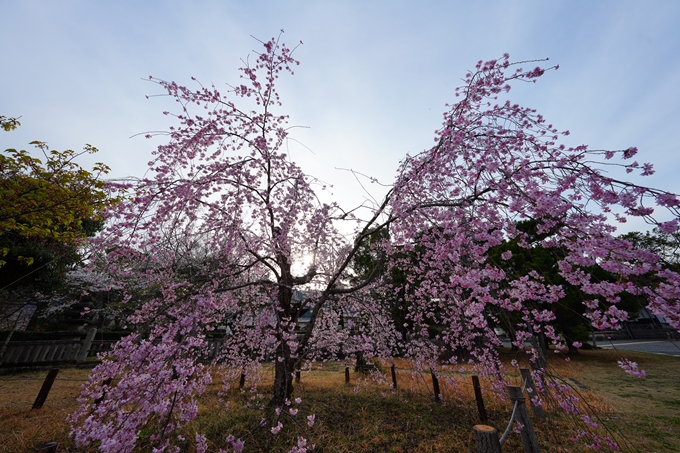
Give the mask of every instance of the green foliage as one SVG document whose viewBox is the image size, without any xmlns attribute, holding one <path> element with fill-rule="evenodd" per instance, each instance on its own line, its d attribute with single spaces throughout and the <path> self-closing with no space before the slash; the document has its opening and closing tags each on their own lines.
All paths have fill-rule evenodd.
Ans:
<svg viewBox="0 0 680 453">
<path fill-rule="evenodd" d="M 75 246 L 55 241 L 30 239 L 11 231 L 0 235 L 0 247 L 8 251 L 5 257 L 6 263 L 0 271 L 0 289 L 14 289 L 20 287 L 30 286 L 32 290 L 41 291 L 48 290 L 58 283 L 66 267 L 79 261 L 80 257 Z"/>
<path fill-rule="evenodd" d="M 76 248 L 86 237 L 91 236 L 103 226 L 101 212 L 117 200 L 109 196 L 103 176 L 110 170 L 106 165 L 97 162 L 90 172 L 82 168 L 75 160 L 79 155 L 96 153 L 97 149 L 90 145 L 86 145 L 83 152 L 50 150 L 44 142 L 31 142 L 44 156 L 43 160 L 32 156 L 25 150 L 10 149 L 0 152 L 0 274 L 0 281 L 3 288 L 20 277 L 32 273 L 28 268 L 44 267 L 51 264 L 53 269 L 75 262 Z M 0 116 L 0 127 L 6 131 L 14 130 L 20 124 L 17 119 Z M 42 272 L 44 278 L 50 281 L 49 272 Z"/>
<path fill-rule="evenodd" d="M 356 275 L 355 282 L 366 280 L 375 270 L 374 279 L 379 283 L 371 289 L 372 298 L 381 303 L 389 313 L 396 331 L 404 338 L 410 337 L 413 333 L 413 321 L 408 315 L 415 293 L 422 283 L 422 278 L 414 269 L 422 269 L 422 255 L 427 252 L 421 244 L 416 244 L 412 250 L 406 250 L 402 247 L 397 247 L 388 256 L 383 247 L 383 242 L 390 239 L 389 233 L 385 228 L 376 232 L 371 233 L 369 240 L 363 243 L 356 254 L 352 263 L 352 267 Z M 428 327 L 429 338 L 435 339 L 441 332 L 441 327 L 431 320 Z M 438 315 L 440 310 L 436 307 L 431 310 Z"/>
<path fill-rule="evenodd" d="M 17 118 L 8 117 L 2 116 L 0 114 L 0 128 L 6 131 L 10 131 L 16 129 L 20 124 L 20 123 Z"/>
<path fill-rule="evenodd" d="M 83 219 L 100 219 L 100 211 L 114 201 L 109 198 L 106 189 L 106 183 L 100 178 L 110 170 L 103 164 L 96 164 L 91 171 L 87 171 L 74 161 L 79 156 L 85 153 L 90 154 L 97 152 L 97 148 L 87 145 L 82 153 L 77 153 L 71 150 L 60 151 L 50 150 L 44 142 L 31 142 L 45 155 L 45 163 L 23 150 L 7 149 L 0 154 L 0 230 L 4 233 L 12 232 L 28 238 L 36 238 L 72 244 L 84 237 Z"/>
<path fill-rule="evenodd" d="M 578 288 L 568 283 L 559 273 L 558 262 L 564 258 L 564 254 L 560 248 L 546 248 L 539 245 L 541 241 L 552 234 L 548 232 L 537 235 L 535 221 L 528 220 L 517 223 L 517 229 L 526 234 L 526 243 L 531 244 L 529 248 L 520 246 L 517 239 L 505 242 L 489 250 L 489 260 L 509 274 L 516 278 L 528 275 L 531 271 L 535 271 L 545 279 L 545 283 L 551 285 L 559 285 L 563 288 L 565 295 L 557 304 L 537 303 L 538 308 L 552 310 L 556 317 L 555 325 L 559 332 L 563 334 L 570 348 L 570 352 L 575 352 L 571 345 L 575 341 L 583 341 L 588 340 L 590 333 L 589 320 L 584 316 L 585 308 L 582 302 L 588 298 Z M 629 313 L 631 317 L 636 317 L 642 307 L 638 298 L 627 293 L 622 293 L 619 307 Z M 590 275 L 592 282 L 615 281 L 616 275 L 594 266 L 583 270 Z M 520 322 L 520 313 L 511 313 L 503 312 L 499 317 L 505 321 L 504 328 L 508 328 L 512 331 L 516 323 Z M 502 259 L 501 255 L 507 251 L 512 252 L 512 257 L 507 260 Z"/>
<path fill-rule="evenodd" d="M 380 242 L 390 237 L 386 228 L 370 233 L 367 241 L 362 242 L 358 250 L 353 259 L 352 267 L 356 275 L 353 281 L 355 284 L 365 280 L 375 271 L 381 275 L 384 271 L 384 254 L 380 247 Z"/>
<path fill-rule="evenodd" d="M 662 266 L 676 272 L 680 272 L 680 232 L 668 234 L 661 231 L 657 228 L 644 233 L 638 232 L 632 232 L 624 234 L 620 238 L 630 241 L 635 247 L 651 251 L 660 257 Z"/>
<path fill-rule="evenodd" d="M 39 305 L 42 296 L 58 291 L 63 285 L 66 272 L 75 264 L 81 261 L 82 246 L 87 238 L 103 228 L 102 212 L 119 200 L 109 196 L 107 184 L 102 178 L 110 170 L 105 164 L 97 163 L 88 171 L 75 162 L 80 155 L 97 153 L 96 147 L 87 144 L 82 152 L 52 150 L 43 142 L 33 141 L 32 145 L 43 155 L 39 158 L 25 150 L 9 149 L 0 152 L 0 305 L 0 320 L 11 312 L 11 307 L 19 307 L 28 304 Z M 11 131 L 21 124 L 17 119 L 0 116 L 0 129 Z"/>
</svg>

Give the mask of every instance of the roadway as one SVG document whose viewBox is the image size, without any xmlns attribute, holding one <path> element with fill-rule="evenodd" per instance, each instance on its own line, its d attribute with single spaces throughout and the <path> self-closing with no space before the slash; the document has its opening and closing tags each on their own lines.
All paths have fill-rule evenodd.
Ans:
<svg viewBox="0 0 680 453">
<path fill-rule="evenodd" d="M 680 341 L 658 340 L 632 340 L 620 340 L 598 341 L 597 346 L 604 349 L 610 349 L 625 350 L 675 356 L 680 357 Z"/>
<path fill-rule="evenodd" d="M 642 352 L 680 357 L 680 341 L 658 340 L 651 339 L 643 340 L 626 339 L 624 340 L 617 340 L 597 341 L 597 347 L 604 349 L 612 349 Z M 509 348 L 511 345 L 509 341 L 503 341 L 503 346 Z M 529 342 L 525 342 L 526 347 L 532 346 Z"/>
</svg>

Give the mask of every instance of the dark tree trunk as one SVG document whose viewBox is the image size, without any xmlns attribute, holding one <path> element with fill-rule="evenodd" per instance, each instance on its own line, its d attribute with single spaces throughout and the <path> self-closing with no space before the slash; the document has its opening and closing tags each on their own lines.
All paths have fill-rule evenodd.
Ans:
<svg viewBox="0 0 680 453">
<path fill-rule="evenodd" d="M 519 348 L 515 343 L 517 340 L 514 329 L 510 328 L 508 332 L 511 342 L 511 352 L 518 352 Z"/>
<path fill-rule="evenodd" d="M 357 372 L 366 372 L 367 366 L 367 362 L 364 356 L 364 355 L 363 351 L 357 351 L 356 356 L 356 361 L 354 371 Z"/>
<path fill-rule="evenodd" d="M 580 354 L 579 349 L 574 346 L 572 340 L 566 339 L 566 343 L 568 347 L 568 356 L 572 357 L 573 356 L 579 356 Z"/>
<path fill-rule="evenodd" d="M 279 263 L 281 270 L 281 277 L 279 282 L 278 299 L 279 316 L 277 323 L 277 333 L 279 343 L 276 350 L 275 361 L 275 372 L 273 394 L 269 404 L 272 406 L 282 406 L 291 397 L 293 390 L 293 382 L 296 364 L 296 359 L 291 356 L 291 350 L 287 340 L 283 339 L 283 334 L 290 331 L 288 324 L 289 320 L 295 324 L 297 316 L 292 305 L 293 287 L 294 281 L 288 260 L 283 256 L 279 256 Z"/>
<path fill-rule="evenodd" d="M 546 369 L 547 365 L 547 355 L 548 349 L 547 340 L 545 335 L 542 331 L 541 333 L 534 333 L 532 337 L 530 338 L 530 342 L 537 352 L 537 356 L 535 361 L 530 363 L 533 370 L 542 370 Z"/>
<path fill-rule="evenodd" d="M 284 350 L 276 353 L 275 371 L 273 395 L 269 405 L 276 406 L 282 406 L 286 400 L 290 398 L 293 392 L 293 381 L 295 370 L 295 360 L 290 358 L 290 350 L 284 341 L 278 350 Z"/>
<path fill-rule="evenodd" d="M 501 315 L 505 321 L 505 326 L 507 329 L 509 337 L 511 341 L 511 352 L 517 352 L 520 348 L 514 344 L 517 340 L 516 332 L 514 327 L 506 310 L 501 310 Z"/>
<path fill-rule="evenodd" d="M 565 323 L 559 323 L 559 328 L 565 340 L 568 349 L 567 354 L 569 357 L 576 356 L 580 355 L 579 349 L 573 346 L 575 334 L 573 325 Z"/>
</svg>

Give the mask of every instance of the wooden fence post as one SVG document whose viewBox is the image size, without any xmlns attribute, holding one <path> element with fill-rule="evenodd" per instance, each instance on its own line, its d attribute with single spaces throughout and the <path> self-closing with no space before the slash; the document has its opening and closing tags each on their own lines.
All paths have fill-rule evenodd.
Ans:
<svg viewBox="0 0 680 453">
<path fill-rule="evenodd" d="M 521 375 L 523 379 L 526 383 L 526 389 L 531 389 L 529 401 L 534 415 L 536 418 L 542 421 L 546 421 L 546 415 L 543 408 L 534 403 L 533 397 L 538 397 L 538 393 L 530 371 L 529 369 L 522 368 L 524 369 L 520 369 Z"/>
<path fill-rule="evenodd" d="M 480 419 L 481 422 L 484 423 L 487 421 L 487 416 L 481 390 L 480 382 L 478 376 L 472 375 L 472 380 L 476 401 Z M 479 426 L 485 426 L 484 424 Z"/>
<path fill-rule="evenodd" d="M 391 373 L 393 388 L 396 389 L 397 387 L 396 368 L 396 367 L 394 363 L 392 363 L 391 366 Z"/>
<path fill-rule="evenodd" d="M 45 379 L 41 388 L 31 409 L 40 409 L 44 404 L 59 371 L 59 368 L 52 368 L 49 372 Z"/>
<path fill-rule="evenodd" d="M 440 402 L 441 400 L 441 393 L 438 379 L 433 369 L 431 368 L 430 367 L 432 381 L 433 383 L 433 388 L 435 396 L 435 402 Z"/>
<path fill-rule="evenodd" d="M 350 383 L 350 372 L 349 367 L 347 364 L 345 367 L 345 384 L 349 385 Z"/>
<path fill-rule="evenodd" d="M 96 328 L 91 328 L 88 332 L 86 338 L 83 342 L 77 356 L 77 363 L 81 363 L 86 360 L 89 351 L 93 340 L 96 334 L 97 330 Z"/>
<path fill-rule="evenodd" d="M 516 413 L 517 421 L 523 425 L 520 431 L 520 433 L 525 453 L 538 453 L 540 452 L 538 444 L 536 440 L 529 414 L 525 404 L 525 400 L 521 387 L 511 386 L 507 386 L 510 399 L 513 403 L 517 402 L 517 409 Z"/>
<path fill-rule="evenodd" d="M 243 388 L 245 384 L 246 374 L 244 370 L 242 370 L 242 371 L 239 382 L 239 389 L 241 389 Z"/>
<path fill-rule="evenodd" d="M 477 453 L 501 453 L 501 448 L 497 432 L 493 427 L 486 425 L 475 425 L 473 428 L 475 443 L 477 447 Z"/>
</svg>

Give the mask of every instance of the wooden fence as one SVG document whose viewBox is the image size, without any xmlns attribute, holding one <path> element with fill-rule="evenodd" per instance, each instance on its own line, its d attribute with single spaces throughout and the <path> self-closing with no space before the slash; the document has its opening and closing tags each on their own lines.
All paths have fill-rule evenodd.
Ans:
<svg viewBox="0 0 680 453">
<path fill-rule="evenodd" d="M 97 330 L 93 328 L 88 333 L 85 339 L 28 341 L 14 342 L 9 342 L 4 354 L 0 359 L 0 364 L 27 365 L 46 363 L 82 363 L 89 357 L 96 357 L 98 353 L 109 351 L 117 341 L 99 341 L 93 340 Z M 215 358 L 221 348 L 223 340 L 219 339 L 207 339 L 208 344 L 206 350 L 206 359 L 211 360 Z"/>
<path fill-rule="evenodd" d="M 93 340 L 96 333 L 97 329 L 93 328 L 88 333 L 84 340 L 50 340 L 15 342 L 9 342 L 3 355 L 0 359 L 0 364 L 36 364 L 44 362 L 56 363 L 54 362 L 66 363 L 70 362 L 81 363 L 89 356 L 111 347 L 111 342 L 107 342 L 104 346 L 103 342 L 99 342 L 93 347 Z"/>
</svg>

